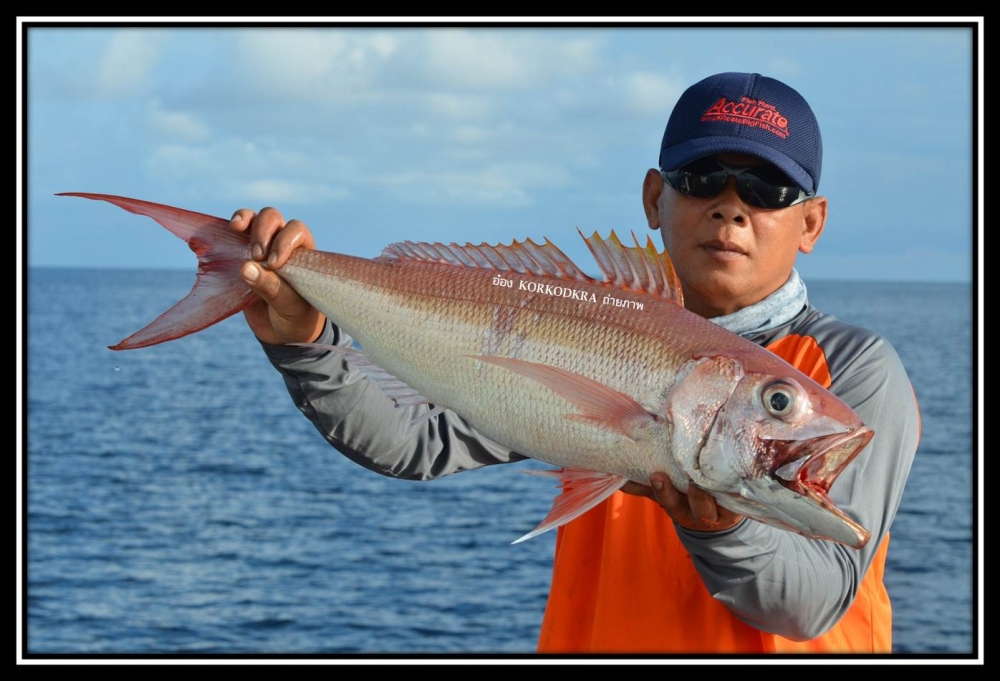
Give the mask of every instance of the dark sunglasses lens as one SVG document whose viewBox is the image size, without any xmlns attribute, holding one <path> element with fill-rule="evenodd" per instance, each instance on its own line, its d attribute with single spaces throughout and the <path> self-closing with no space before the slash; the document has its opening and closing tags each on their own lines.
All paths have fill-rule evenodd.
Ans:
<svg viewBox="0 0 1000 681">
<path fill-rule="evenodd" d="M 799 197 L 800 192 L 797 186 L 778 186 L 771 184 L 749 174 L 744 174 L 737 178 L 738 188 L 738 194 L 748 204 L 764 208 L 780 208 L 789 206 Z"/>
<path fill-rule="evenodd" d="M 715 166 L 715 170 L 708 169 L 692 168 L 692 164 L 676 170 L 672 171 L 663 175 L 673 188 L 680 193 L 699 198 L 710 198 L 716 196 L 723 189 L 727 175 L 724 171 Z"/>
<path fill-rule="evenodd" d="M 793 204 L 800 195 L 800 190 L 783 172 L 771 165 L 762 165 L 739 173 L 737 177 L 737 190 L 742 200 L 751 205 L 763 208 L 782 208 Z M 712 198 L 722 191 L 729 176 L 729 172 L 713 159 L 706 158 L 695 161 L 667 175 L 672 187 L 681 193 L 699 198 Z"/>
<path fill-rule="evenodd" d="M 720 171 L 709 174 L 698 174 L 685 171 L 681 171 L 680 176 L 682 189 L 681 192 L 699 198 L 710 198 L 719 194 L 723 189 L 727 176 L 724 171 Z"/>
</svg>

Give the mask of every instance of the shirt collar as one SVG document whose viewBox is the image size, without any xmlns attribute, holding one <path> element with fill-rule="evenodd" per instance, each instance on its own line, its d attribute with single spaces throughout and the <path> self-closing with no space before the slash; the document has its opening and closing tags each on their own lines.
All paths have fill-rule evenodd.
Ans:
<svg viewBox="0 0 1000 681">
<path fill-rule="evenodd" d="M 786 323 L 796 316 L 808 303 L 806 287 L 794 267 L 791 274 L 784 285 L 759 302 L 727 315 L 711 318 L 711 321 L 737 334 L 748 336 L 776 328 Z"/>
</svg>

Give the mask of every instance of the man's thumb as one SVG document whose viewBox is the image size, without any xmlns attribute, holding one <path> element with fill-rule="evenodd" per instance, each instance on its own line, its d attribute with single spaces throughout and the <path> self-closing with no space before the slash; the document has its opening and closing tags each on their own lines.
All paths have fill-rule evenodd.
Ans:
<svg viewBox="0 0 1000 681">
<path fill-rule="evenodd" d="M 245 283 L 259 296 L 269 303 L 273 301 L 278 295 L 280 288 L 280 282 L 277 276 L 270 272 L 265 271 L 259 264 L 249 261 L 242 266 L 240 273 Z"/>
</svg>

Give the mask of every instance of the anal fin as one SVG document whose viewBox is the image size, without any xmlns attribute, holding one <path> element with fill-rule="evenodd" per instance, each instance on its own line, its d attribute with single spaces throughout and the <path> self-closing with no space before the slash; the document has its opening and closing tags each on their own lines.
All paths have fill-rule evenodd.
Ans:
<svg viewBox="0 0 1000 681">
<path fill-rule="evenodd" d="M 558 478 L 562 482 L 563 492 L 556 497 L 548 514 L 535 529 L 511 543 L 516 544 L 563 525 L 582 515 L 608 498 L 624 486 L 628 479 L 618 475 L 575 469 L 563 468 L 555 470 L 529 470 L 524 472 L 531 474 Z"/>
</svg>

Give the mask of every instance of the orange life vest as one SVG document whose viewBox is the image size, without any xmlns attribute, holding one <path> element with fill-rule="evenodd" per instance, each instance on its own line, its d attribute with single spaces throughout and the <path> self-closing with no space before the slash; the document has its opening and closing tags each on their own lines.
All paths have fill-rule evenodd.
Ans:
<svg viewBox="0 0 1000 681">
<path fill-rule="evenodd" d="M 648 498 L 618 493 L 597 507 L 558 530 L 552 584 L 538 644 L 538 653 L 750 654 L 755 653 L 891 653 L 891 606 L 883 579 L 889 536 L 883 540 L 848 612 L 825 634 L 801 643 L 756 629 L 742 622 L 709 594 L 664 510 Z M 824 354 L 812 338 L 791 334 L 768 347 L 826 387 L 831 381 Z"/>
</svg>

